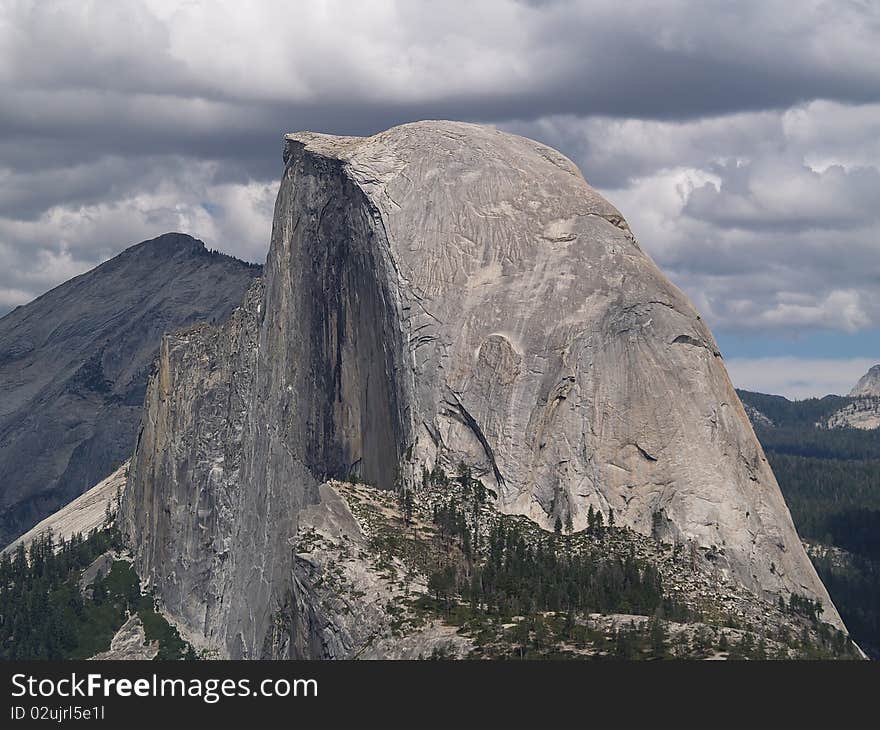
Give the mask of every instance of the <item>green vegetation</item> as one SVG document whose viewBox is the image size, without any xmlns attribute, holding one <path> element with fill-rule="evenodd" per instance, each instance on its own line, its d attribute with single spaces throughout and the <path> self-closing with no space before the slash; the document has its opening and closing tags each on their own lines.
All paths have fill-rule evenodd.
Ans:
<svg viewBox="0 0 880 730">
<path fill-rule="evenodd" d="M 654 567 L 637 560 L 631 552 L 626 558 L 601 556 L 601 551 L 566 550 L 564 540 L 555 540 L 550 536 L 531 544 L 518 521 L 502 517 L 490 530 L 485 553 L 478 560 L 445 567 L 430 576 L 435 581 L 440 580 L 446 591 L 453 591 L 473 606 L 490 614 L 508 616 L 547 611 L 612 612 L 651 615 L 663 604 L 662 579 Z M 469 543 L 468 532 L 459 535 L 459 547 L 464 550 Z"/>
<path fill-rule="evenodd" d="M 416 494 L 430 516 L 432 526 L 430 550 L 419 550 L 419 567 L 427 574 L 428 595 L 414 599 L 413 609 L 440 616 L 445 622 L 458 626 L 475 640 L 478 655 L 520 658 L 562 658 L 586 654 L 608 658 L 659 658 L 670 655 L 665 642 L 664 619 L 686 620 L 691 611 L 664 594 L 662 577 L 654 565 L 637 558 L 632 548 L 622 554 L 612 549 L 609 541 L 616 532 L 612 517 L 591 509 L 587 529 L 574 534 L 570 516 L 556 518 L 554 532 L 543 531 L 526 518 L 498 514 L 489 505 L 490 491 L 462 464 L 457 477 L 449 477 L 440 468 L 424 473 L 422 487 Z M 582 618 L 591 613 L 635 614 L 650 617 L 637 624 L 599 629 L 588 626 Z M 410 525 L 417 501 L 411 489 L 399 494 L 398 502 L 404 521 Z"/>
<path fill-rule="evenodd" d="M 741 390 L 736 390 L 743 402 L 757 409 L 771 420 L 776 428 L 806 426 L 812 428 L 813 424 L 825 419 L 833 413 L 853 401 L 852 398 L 830 395 L 820 399 L 814 398 L 798 401 L 791 401 L 782 396 L 764 394 Z"/>
<path fill-rule="evenodd" d="M 687 562 L 680 550 L 614 526 L 613 515 L 590 509 L 586 529 L 574 533 L 570 516 L 553 518 L 553 531 L 543 530 L 525 517 L 499 514 L 489 506 L 487 489 L 462 465 L 457 477 L 448 477 L 440 468 L 424 473 L 421 488 L 397 494 L 401 522 L 409 526 L 412 541 L 373 540 L 392 556 L 407 564 L 417 554 L 418 569 L 427 576 L 428 594 L 414 597 L 409 607 L 426 618 L 438 617 L 474 640 L 473 656 L 500 658 L 558 658 L 631 659 L 702 658 L 718 653 L 738 659 L 853 657 L 853 649 L 844 635 L 821 621 L 822 605 L 797 595 L 778 608 L 784 620 L 777 631 L 719 614 L 696 595 L 693 608 L 664 590 L 663 578 L 652 553 Z M 423 515 L 430 521 L 430 528 L 420 520 Z M 444 658 L 441 650 L 430 658 Z"/>
<path fill-rule="evenodd" d="M 767 455 L 796 523 L 800 535 L 807 539 L 841 547 L 856 552 L 879 557 L 880 523 L 880 461 L 849 460 L 796 456 L 767 450 Z"/>
<path fill-rule="evenodd" d="M 142 595 L 137 613 L 143 624 L 146 638 L 148 642 L 159 641 L 159 650 L 155 658 L 157 660 L 193 660 L 197 659 L 193 648 L 181 638 L 177 629 L 170 625 L 164 617 L 155 611 L 155 606 L 152 597 Z"/>
<path fill-rule="evenodd" d="M 859 400 L 836 396 L 792 402 L 782 397 L 738 391 L 743 402 L 756 408 L 773 422 L 772 426 L 757 424 L 755 428 L 787 502 L 800 535 L 813 542 L 847 551 L 846 555 L 833 558 L 833 551 L 814 551 L 813 560 L 818 572 L 854 638 L 872 656 L 880 659 L 880 429 L 864 430 L 853 428 L 818 429 L 815 424 L 823 422 L 836 411 Z"/>
<path fill-rule="evenodd" d="M 543 532 L 524 519 L 501 514 L 491 519 L 483 513 L 489 491 L 480 481 L 472 478 L 469 470 L 463 466 L 454 482 L 459 488 L 449 489 L 450 481 L 440 469 L 424 476 L 425 488 L 442 487 L 448 496 L 433 507 L 433 519 L 441 546 L 441 563 L 429 576 L 429 591 L 446 607 L 455 596 L 468 604 L 474 612 L 505 617 L 547 611 L 626 613 L 652 615 L 659 610 L 681 611 L 669 601 L 664 602 L 662 579 L 655 567 L 637 559 L 632 550 L 625 556 L 609 555 L 602 549 L 601 539 L 609 529 L 601 513 L 590 510 L 588 528 L 575 543 L 571 534 L 571 518 L 566 518 L 566 535 L 561 517 L 557 517 L 554 533 Z"/>
<path fill-rule="evenodd" d="M 147 641 L 159 641 L 158 659 L 195 658 L 191 648 L 155 609 L 153 597 L 141 594 L 139 580 L 130 563 L 120 560 L 113 561 L 106 575 L 98 574 L 87 592 L 80 590 L 79 581 L 83 570 L 108 551 L 121 548 L 118 532 L 110 527 L 109 519 L 104 529 L 92 531 L 86 538 L 78 534 L 68 541 L 55 542 L 50 533 L 34 541 L 27 551 L 20 545 L 13 557 L 5 554 L 0 560 L 0 660 L 50 660 L 87 658 L 108 649 L 112 638 L 131 613 L 137 613 L 143 622 Z"/>
<path fill-rule="evenodd" d="M 848 560 L 842 563 L 833 559 L 828 551 L 813 558 L 817 571 L 841 613 L 851 633 L 865 651 L 875 659 L 880 657 L 880 582 L 880 561 L 854 555 Z"/>
</svg>

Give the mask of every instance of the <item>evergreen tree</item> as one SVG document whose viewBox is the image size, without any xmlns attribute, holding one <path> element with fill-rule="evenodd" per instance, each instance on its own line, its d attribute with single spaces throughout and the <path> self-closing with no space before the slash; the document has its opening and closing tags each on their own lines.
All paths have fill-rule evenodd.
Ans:
<svg viewBox="0 0 880 730">
<path fill-rule="evenodd" d="M 650 638 L 652 655 L 658 658 L 663 658 L 667 655 L 666 634 L 665 628 L 662 620 L 656 617 L 650 621 L 649 630 L 649 634 Z"/>
</svg>

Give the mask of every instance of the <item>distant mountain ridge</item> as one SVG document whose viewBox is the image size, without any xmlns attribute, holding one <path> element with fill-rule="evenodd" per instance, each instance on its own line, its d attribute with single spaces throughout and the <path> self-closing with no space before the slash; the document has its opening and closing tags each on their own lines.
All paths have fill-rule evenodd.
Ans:
<svg viewBox="0 0 880 730">
<path fill-rule="evenodd" d="M 263 268 L 205 248 L 204 243 L 184 233 L 169 233 L 131 247 L 92 270 L 70 280 L 0 318 L 0 547 L 7 543 L 111 473 L 131 452 L 141 411 L 147 378 L 163 334 L 196 322 L 225 320 Z"/>
</svg>

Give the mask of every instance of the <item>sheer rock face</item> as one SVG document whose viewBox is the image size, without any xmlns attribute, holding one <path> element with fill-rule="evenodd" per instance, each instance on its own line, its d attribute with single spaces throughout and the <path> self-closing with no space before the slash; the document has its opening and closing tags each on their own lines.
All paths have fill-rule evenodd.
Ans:
<svg viewBox="0 0 880 730">
<path fill-rule="evenodd" d="M 571 161 L 544 145 L 479 126 L 447 122 L 404 124 L 370 138 L 344 138 L 308 133 L 287 135 L 264 291 L 253 291 L 229 323 L 167 338 L 148 392 L 147 409 L 126 495 L 125 524 L 142 572 L 155 583 L 169 610 L 209 644 L 234 657 L 311 655 L 307 609 L 292 577 L 291 543 L 302 508 L 320 502 L 318 485 L 327 479 L 355 476 L 383 486 L 418 479 L 423 467 L 470 464 L 493 491 L 501 510 L 525 515 L 551 530 L 557 518 L 582 528 L 590 506 L 642 532 L 709 547 L 716 567 L 768 598 L 793 592 L 823 600 L 826 620 L 842 624 L 799 542 L 790 515 L 709 332 L 685 296 L 666 279 L 635 241 L 620 213 L 588 185 Z M 284 622 L 290 640 L 278 641 L 278 622 Z"/>
<path fill-rule="evenodd" d="M 850 397 L 873 396 L 880 396 L 880 364 L 872 367 L 858 382 L 849 394 Z"/>
</svg>

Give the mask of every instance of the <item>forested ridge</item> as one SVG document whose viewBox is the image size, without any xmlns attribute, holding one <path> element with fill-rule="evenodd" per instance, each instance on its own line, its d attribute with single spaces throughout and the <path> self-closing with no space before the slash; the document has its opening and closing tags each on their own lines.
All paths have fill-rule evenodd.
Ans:
<svg viewBox="0 0 880 730">
<path fill-rule="evenodd" d="M 800 536 L 822 547 L 810 551 L 814 564 L 853 636 L 874 658 L 880 658 L 880 429 L 834 428 L 820 427 L 831 415 L 860 399 L 838 396 L 792 401 L 780 396 L 738 391 L 743 402 L 763 414 L 771 423 L 756 418 L 754 426 L 788 504 Z M 844 559 L 826 548 L 839 548 L 847 552 Z"/>
</svg>

